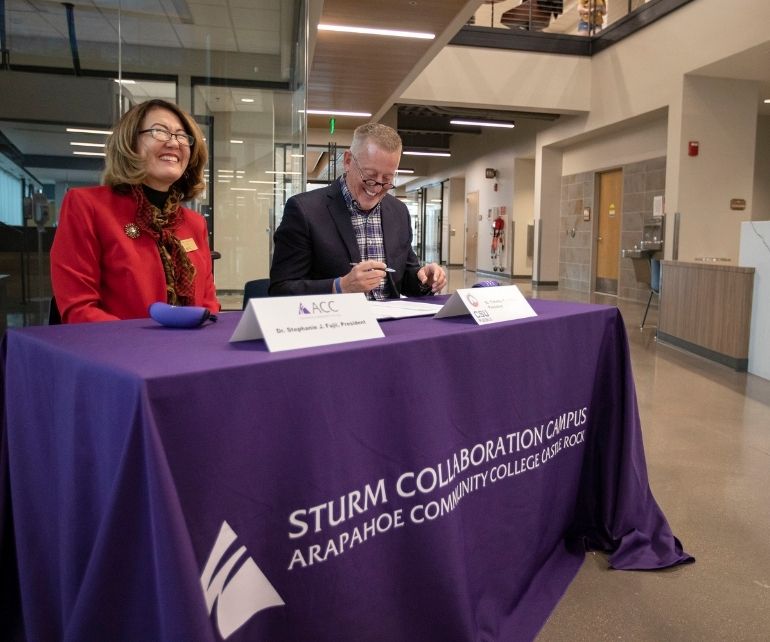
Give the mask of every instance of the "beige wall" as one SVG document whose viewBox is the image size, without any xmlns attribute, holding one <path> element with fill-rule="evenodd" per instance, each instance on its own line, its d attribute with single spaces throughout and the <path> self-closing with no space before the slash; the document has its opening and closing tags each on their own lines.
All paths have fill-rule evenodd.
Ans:
<svg viewBox="0 0 770 642">
<path fill-rule="evenodd" d="M 465 243 L 464 229 L 465 225 L 465 182 L 464 178 L 453 178 L 448 181 L 447 188 L 449 192 L 448 196 L 449 208 L 448 216 L 450 229 L 448 262 L 452 265 L 463 265 L 464 261 Z"/>
<path fill-rule="evenodd" d="M 755 194 L 763 195 L 761 178 L 755 178 L 754 157 L 757 100 L 749 110 L 750 92 L 759 90 L 758 79 L 766 76 L 767 54 L 770 44 L 770 1 L 744 0 L 740 11 L 726 11 L 723 0 L 699 0 L 685 6 L 591 58 L 583 58 L 464 47 L 446 47 L 404 93 L 404 102 L 431 104 L 474 105 L 478 107 L 529 110 L 557 110 L 568 115 L 536 133 L 535 215 L 542 253 L 534 267 L 534 280 L 547 281 L 558 279 L 558 196 L 561 174 L 630 163 L 666 155 L 666 203 L 669 214 L 680 210 L 687 219 L 680 230 L 680 258 L 714 254 L 737 259 L 740 222 L 752 213 L 724 212 L 730 198 L 745 198 L 748 206 Z M 736 77 L 741 98 L 723 97 L 717 89 L 702 101 L 685 87 L 685 76 L 713 76 L 715 87 L 721 83 L 718 77 Z M 736 166 L 714 163 L 712 172 L 709 158 L 694 175 L 684 146 L 688 137 L 695 134 L 725 159 L 740 158 Z M 673 216 L 667 218 L 667 238 L 672 238 Z M 562 166 L 561 148 L 569 149 Z M 710 130 L 699 132 L 710 121 Z"/>
<path fill-rule="evenodd" d="M 443 49 L 400 97 L 399 102 L 417 104 L 438 104 L 474 107 L 497 107 L 505 109 L 539 110 L 549 112 L 575 112 L 587 110 L 590 106 L 591 59 L 584 57 L 506 51 L 483 48 L 448 46 Z"/>
<path fill-rule="evenodd" d="M 753 206 L 750 217 L 754 220 L 770 220 L 770 116 L 760 116 L 757 123 L 757 131 L 753 199 Z"/>
<path fill-rule="evenodd" d="M 701 257 L 726 258 L 737 264 L 740 238 L 740 222 L 750 219 L 752 208 L 757 112 L 759 97 L 757 84 L 753 82 L 692 76 L 687 76 L 684 83 L 682 125 L 682 133 L 680 145 L 679 192 L 676 212 L 680 212 L 679 249 L 678 259 L 688 261 Z M 730 210 L 730 201 L 733 197 L 745 200 L 747 209 L 741 211 Z M 688 141 L 699 141 L 699 154 L 692 157 L 687 155 Z"/>
<path fill-rule="evenodd" d="M 611 168 L 650 158 L 665 156 L 667 147 L 667 115 L 663 109 L 646 118 L 633 119 L 619 127 L 615 127 L 584 140 L 563 148 L 562 176 Z"/>
<path fill-rule="evenodd" d="M 512 230 L 515 234 L 511 246 L 513 258 L 513 275 L 518 276 L 532 275 L 532 259 L 527 257 L 527 226 L 534 223 L 534 193 L 535 163 L 534 159 L 525 159 L 517 158 L 514 162 L 514 190 L 512 218 Z M 508 244 L 512 235 L 508 234 Z"/>
</svg>

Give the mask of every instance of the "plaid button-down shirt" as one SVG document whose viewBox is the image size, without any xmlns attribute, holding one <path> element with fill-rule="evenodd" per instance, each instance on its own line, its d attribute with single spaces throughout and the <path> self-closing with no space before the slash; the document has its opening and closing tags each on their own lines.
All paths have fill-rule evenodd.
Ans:
<svg viewBox="0 0 770 642">
<path fill-rule="evenodd" d="M 372 210 L 363 211 L 358 208 L 347 186 L 343 175 L 339 179 L 344 200 L 351 215 L 351 219 L 362 260 L 376 260 L 385 263 L 385 255 L 381 215 L 381 201 Z M 379 285 L 366 296 L 371 300 L 384 300 L 388 298 L 388 280 L 384 276 Z"/>
</svg>

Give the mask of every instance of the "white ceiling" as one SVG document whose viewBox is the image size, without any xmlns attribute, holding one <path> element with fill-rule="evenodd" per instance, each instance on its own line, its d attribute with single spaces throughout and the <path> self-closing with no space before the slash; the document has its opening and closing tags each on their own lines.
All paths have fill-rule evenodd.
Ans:
<svg viewBox="0 0 770 642">
<path fill-rule="evenodd" d="M 125 2 L 118 0 L 71 0 L 74 9 L 75 29 L 79 39 L 91 42 L 112 43 L 117 41 L 119 29 L 124 44 L 176 48 L 195 48 L 234 52 L 279 55 L 282 14 L 282 0 L 132 0 Z M 6 7 L 9 38 L 11 50 L 25 51 L 24 41 L 33 38 L 47 38 L 65 41 L 69 38 L 66 13 L 63 3 L 53 0 L 6 0 Z"/>
</svg>

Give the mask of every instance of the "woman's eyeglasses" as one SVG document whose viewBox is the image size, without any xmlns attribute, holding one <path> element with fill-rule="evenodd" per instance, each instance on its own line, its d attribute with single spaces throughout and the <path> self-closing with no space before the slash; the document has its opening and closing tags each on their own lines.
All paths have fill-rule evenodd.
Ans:
<svg viewBox="0 0 770 642">
<path fill-rule="evenodd" d="M 173 133 L 165 129 L 157 128 L 149 128 L 151 129 L 140 130 L 138 134 L 150 133 L 154 139 L 164 142 L 168 142 L 174 137 L 180 145 L 192 147 L 195 141 L 194 136 L 184 133 Z"/>
<path fill-rule="evenodd" d="M 387 191 L 394 188 L 396 186 L 392 183 L 388 182 L 379 182 L 373 179 L 366 178 L 361 169 L 355 156 L 351 152 L 351 158 L 352 158 L 361 177 L 362 182 L 368 187 L 372 188 L 380 186 L 384 191 Z"/>
</svg>

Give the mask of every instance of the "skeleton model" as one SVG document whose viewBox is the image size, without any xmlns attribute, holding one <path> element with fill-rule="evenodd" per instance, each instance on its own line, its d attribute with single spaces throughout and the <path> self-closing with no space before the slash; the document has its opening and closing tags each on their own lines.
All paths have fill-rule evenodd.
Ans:
<svg viewBox="0 0 770 642">
<path fill-rule="evenodd" d="M 503 272 L 504 268 L 505 234 L 505 221 L 503 217 L 499 215 L 492 223 L 492 231 L 491 256 L 493 263 L 493 270 Z"/>
</svg>

